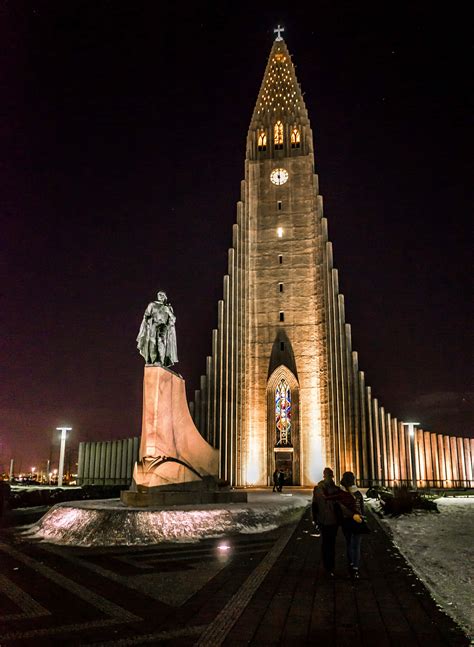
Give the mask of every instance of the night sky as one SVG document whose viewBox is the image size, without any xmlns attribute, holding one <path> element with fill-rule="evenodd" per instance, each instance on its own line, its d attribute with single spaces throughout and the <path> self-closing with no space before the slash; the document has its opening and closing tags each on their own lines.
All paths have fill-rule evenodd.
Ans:
<svg viewBox="0 0 474 647">
<path fill-rule="evenodd" d="M 204 369 L 217 312 L 244 167 L 246 134 L 278 22 L 283 25 L 313 127 L 317 170 L 354 345 L 367 381 L 388 411 L 402 419 L 415 418 L 433 432 L 472 434 L 471 361 L 471 147 L 469 143 L 470 52 L 466 17 L 423 1 L 388 3 L 323 2 L 311 3 L 176 3 L 104 1 L 0 2 L 0 216 L 1 220 L 0 471 L 14 455 L 20 469 L 58 456 L 57 425 L 72 425 L 71 448 L 81 440 L 105 440 L 140 435 L 143 362 L 134 343 L 145 307 L 159 289 L 165 289 L 177 315 L 179 372 L 185 377 L 190 398 Z"/>
</svg>

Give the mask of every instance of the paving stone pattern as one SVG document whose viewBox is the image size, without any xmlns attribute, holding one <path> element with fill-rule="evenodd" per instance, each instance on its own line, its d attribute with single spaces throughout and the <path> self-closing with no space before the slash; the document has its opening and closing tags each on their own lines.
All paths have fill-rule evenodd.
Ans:
<svg viewBox="0 0 474 647">
<path fill-rule="evenodd" d="M 322 573 L 320 562 L 320 539 L 314 537 L 307 512 L 299 524 L 258 535 L 242 535 L 203 541 L 197 544 L 174 544 L 137 548 L 73 549 L 23 541 L 14 529 L 4 530 L 0 537 L 0 645 L 111 645 L 115 646 L 144 644 L 217 646 L 264 645 L 306 645 L 382 647 L 392 645 L 428 647 L 469 645 L 469 640 L 447 615 L 441 612 L 390 541 L 375 522 L 370 522 L 374 532 L 363 540 L 363 559 L 360 582 L 352 583 L 346 573 L 343 538 L 339 532 L 337 545 L 338 563 L 334 580 Z"/>
</svg>

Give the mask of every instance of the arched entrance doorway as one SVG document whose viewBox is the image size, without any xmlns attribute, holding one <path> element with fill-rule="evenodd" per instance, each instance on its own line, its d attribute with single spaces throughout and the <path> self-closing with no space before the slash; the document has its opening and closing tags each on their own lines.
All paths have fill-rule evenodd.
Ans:
<svg viewBox="0 0 474 647">
<path fill-rule="evenodd" d="M 285 365 L 279 365 L 270 376 L 267 383 L 267 445 L 268 449 L 267 464 L 268 483 L 271 484 L 273 472 L 278 468 L 285 473 L 285 485 L 300 485 L 299 417 L 299 385 L 295 376 Z"/>
</svg>

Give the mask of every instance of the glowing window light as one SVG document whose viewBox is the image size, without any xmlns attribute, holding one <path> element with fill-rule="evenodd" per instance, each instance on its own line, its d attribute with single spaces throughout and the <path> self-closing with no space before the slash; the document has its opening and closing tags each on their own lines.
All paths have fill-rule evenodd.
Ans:
<svg viewBox="0 0 474 647">
<path fill-rule="evenodd" d="M 295 127 L 292 129 L 291 136 L 291 147 L 294 148 L 299 148 L 300 146 L 301 137 L 299 128 Z"/>
<path fill-rule="evenodd" d="M 267 142 L 267 136 L 265 131 L 260 131 L 258 137 L 258 150 L 260 151 L 264 151 L 266 150 Z"/>
<path fill-rule="evenodd" d="M 277 230 L 277 236 L 280 238 L 284 237 L 283 236 L 283 229 L 282 227 L 278 227 Z"/>
<path fill-rule="evenodd" d="M 280 120 L 275 123 L 274 130 L 274 145 L 275 149 L 282 149 L 283 147 L 283 125 L 281 121 Z"/>
</svg>

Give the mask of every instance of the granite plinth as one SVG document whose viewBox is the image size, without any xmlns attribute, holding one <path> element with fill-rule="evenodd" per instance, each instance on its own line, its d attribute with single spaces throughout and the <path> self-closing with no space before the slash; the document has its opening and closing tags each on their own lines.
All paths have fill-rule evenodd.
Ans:
<svg viewBox="0 0 474 647">
<path fill-rule="evenodd" d="M 222 503 L 243 503 L 247 502 L 247 493 L 243 491 L 213 491 L 212 490 L 168 490 L 136 491 L 121 491 L 121 501 L 124 505 L 132 507 L 152 507 L 182 505 L 193 505 Z"/>
<path fill-rule="evenodd" d="M 132 489 L 166 487 L 176 484 L 193 483 L 200 484 L 204 478 L 211 476 L 217 478 L 219 452 L 204 439 L 195 426 L 190 414 L 186 397 L 184 380 L 172 371 L 158 366 L 146 366 L 144 372 L 142 430 L 139 459 L 134 469 Z"/>
</svg>

